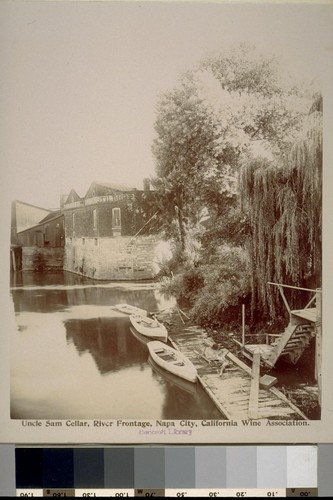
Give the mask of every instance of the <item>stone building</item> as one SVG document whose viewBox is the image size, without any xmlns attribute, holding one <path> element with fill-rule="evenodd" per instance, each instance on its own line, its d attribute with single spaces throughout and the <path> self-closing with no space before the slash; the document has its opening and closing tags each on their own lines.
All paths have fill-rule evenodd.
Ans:
<svg viewBox="0 0 333 500">
<path fill-rule="evenodd" d="M 84 197 L 80 197 L 73 188 L 68 195 L 61 195 L 60 210 L 51 211 L 29 205 L 22 202 L 13 202 L 12 209 L 11 260 L 13 270 L 36 270 L 36 262 L 42 262 L 45 269 L 61 269 L 98 280 L 135 280 L 152 279 L 158 272 L 157 258 L 156 253 L 160 240 L 154 214 L 154 193 L 150 190 L 149 181 L 145 180 L 143 190 L 107 183 L 92 183 Z"/>
<path fill-rule="evenodd" d="M 62 198 L 61 209 L 64 216 L 65 242 L 64 269 L 79 274 L 95 279 L 106 280 L 133 280 L 152 279 L 156 274 L 155 255 L 156 247 L 160 240 L 155 230 L 153 234 L 147 234 L 146 229 L 154 218 L 149 216 L 149 211 L 141 209 L 143 202 L 148 206 L 153 195 L 149 188 L 149 184 L 146 180 L 142 191 L 125 186 L 106 183 L 99 183 L 93 182 L 84 197 L 80 198 L 73 189 L 67 197 Z"/>
</svg>

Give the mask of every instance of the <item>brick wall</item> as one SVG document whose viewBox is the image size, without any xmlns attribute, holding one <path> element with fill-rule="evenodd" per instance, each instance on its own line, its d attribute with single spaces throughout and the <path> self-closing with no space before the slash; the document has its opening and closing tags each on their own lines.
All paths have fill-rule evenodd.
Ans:
<svg viewBox="0 0 333 500">
<path fill-rule="evenodd" d="M 72 237 L 74 233 L 76 238 L 87 237 L 110 237 L 114 235 L 113 226 L 112 209 L 119 208 L 121 212 L 121 234 L 125 236 L 135 234 L 141 227 L 145 221 L 136 216 L 136 217 L 129 213 L 128 208 L 128 204 L 122 201 L 111 203 L 104 203 L 85 206 L 81 208 L 71 209 L 65 211 L 65 231 L 66 237 Z M 96 214 L 95 225 L 94 222 L 94 210 Z"/>
<path fill-rule="evenodd" d="M 72 272 L 96 279 L 101 280 L 133 280 L 152 279 L 157 273 L 158 269 L 156 263 L 156 249 L 160 241 L 159 236 L 144 236 L 133 238 L 129 237 L 107 238 L 67 238 L 65 249 L 64 264 L 64 270 Z"/>
</svg>

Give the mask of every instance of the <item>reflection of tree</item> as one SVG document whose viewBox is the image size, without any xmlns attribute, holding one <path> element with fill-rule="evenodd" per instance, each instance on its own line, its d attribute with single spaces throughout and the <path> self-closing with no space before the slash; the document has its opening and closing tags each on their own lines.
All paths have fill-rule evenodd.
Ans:
<svg viewBox="0 0 333 500">
<path fill-rule="evenodd" d="M 79 354 L 89 352 L 92 356 L 100 373 L 103 374 L 116 371 L 134 365 L 146 363 L 148 356 L 147 348 L 138 342 L 130 332 L 129 327 L 130 323 L 128 318 L 95 318 L 97 319 L 79 320 L 69 320 L 65 322 L 66 334 L 67 342 L 72 342 L 75 346 Z"/>
<path fill-rule="evenodd" d="M 163 409 L 162 412 L 164 419 L 185 419 L 224 418 L 214 406 L 199 384 L 193 384 L 167 372 L 158 366 L 149 358 L 150 363 L 153 371 L 153 378 L 160 383 L 161 391 L 164 391 Z M 207 406 L 201 404 L 207 400 Z"/>
</svg>

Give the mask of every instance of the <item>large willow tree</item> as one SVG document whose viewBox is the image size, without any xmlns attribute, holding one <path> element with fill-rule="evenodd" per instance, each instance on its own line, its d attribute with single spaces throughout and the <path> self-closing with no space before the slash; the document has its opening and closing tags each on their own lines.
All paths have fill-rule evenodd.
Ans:
<svg viewBox="0 0 333 500">
<path fill-rule="evenodd" d="M 285 158 L 276 162 L 258 158 L 250 161 L 242 171 L 241 182 L 241 191 L 243 206 L 249 217 L 250 233 L 248 244 L 252 269 L 252 318 L 260 312 L 262 319 L 269 317 L 274 320 L 281 312 L 281 300 L 276 289 L 266 283 L 271 282 L 311 288 L 321 287 L 321 246 L 322 226 L 321 222 L 322 206 L 322 114 L 318 105 L 309 115 L 302 137 L 297 141 Z M 291 301 L 295 300 L 294 296 L 289 296 Z"/>
<path fill-rule="evenodd" d="M 203 210 L 208 213 L 212 222 L 211 233 L 215 236 L 215 228 L 228 218 L 229 209 L 235 211 L 235 205 L 238 201 L 238 180 L 244 159 L 255 143 L 264 142 L 273 154 L 287 148 L 298 130 L 303 116 L 308 110 L 308 100 L 302 95 L 302 91 L 283 78 L 276 57 L 262 56 L 254 47 L 242 45 L 232 50 L 210 57 L 182 75 L 174 88 L 164 93 L 158 101 L 155 125 L 156 136 L 152 148 L 155 159 L 156 177 L 153 182 L 159 197 L 165 229 L 168 235 L 179 240 L 183 252 L 185 248 L 186 236 L 192 226 L 197 224 Z M 220 232 L 225 240 L 230 237 L 224 225 Z"/>
<path fill-rule="evenodd" d="M 155 160 L 156 177 L 153 181 L 166 236 L 172 240 L 179 253 L 174 261 L 181 264 L 177 270 L 181 277 L 181 267 L 197 279 L 188 296 L 198 321 L 208 319 L 224 325 L 232 316 L 227 314 L 228 306 L 235 319 L 241 303 L 248 303 L 251 294 L 253 324 L 259 319 L 254 313 L 260 310 L 260 321 L 279 316 L 278 297 L 277 291 L 267 286 L 268 281 L 305 286 L 318 286 L 320 273 L 321 147 L 321 111 L 309 112 L 314 93 L 305 85 L 296 84 L 284 71 L 278 59 L 261 54 L 253 47 L 243 45 L 233 50 L 215 54 L 181 76 L 176 86 L 161 96 L 158 103 L 155 125 L 156 136 L 152 148 Z M 201 244 L 193 260 L 188 245 L 195 239 Z M 183 291 L 191 280 L 185 276 L 178 288 Z M 250 295 L 248 280 L 252 279 Z M 303 130 L 305 122 L 309 122 L 307 129 Z M 249 274 L 248 260 L 252 268 Z"/>
</svg>

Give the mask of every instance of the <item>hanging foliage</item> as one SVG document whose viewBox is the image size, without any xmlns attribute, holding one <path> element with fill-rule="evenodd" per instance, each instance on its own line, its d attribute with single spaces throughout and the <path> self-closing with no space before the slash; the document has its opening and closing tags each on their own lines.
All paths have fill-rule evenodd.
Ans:
<svg viewBox="0 0 333 500">
<path fill-rule="evenodd" d="M 322 199 L 322 112 L 316 111 L 309 115 L 302 139 L 297 142 L 285 159 L 276 162 L 258 158 L 250 161 L 243 170 L 241 177 L 241 187 L 242 205 L 249 218 L 250 236 L 247 243 L 252 267 L 252 302 L 251 306 L 252 318 L 260 311 L 261 318 L 269 316 L 273 321 L 281 312 L 281 301 L 277 292 L 266 283 L 271 282 L 311 288 L 321 287 L 321 221 Z"/>
</svg>

